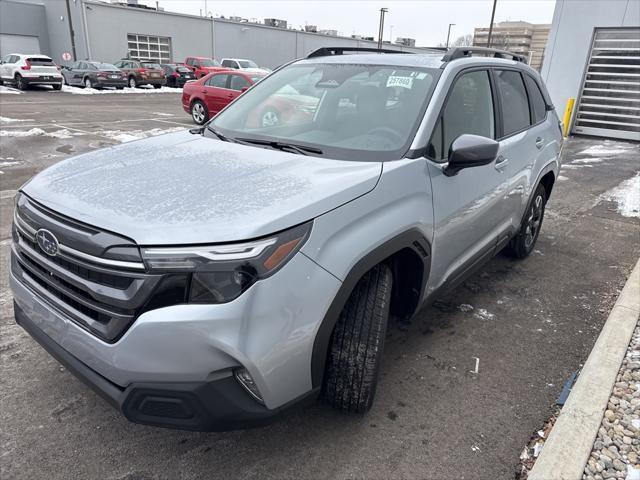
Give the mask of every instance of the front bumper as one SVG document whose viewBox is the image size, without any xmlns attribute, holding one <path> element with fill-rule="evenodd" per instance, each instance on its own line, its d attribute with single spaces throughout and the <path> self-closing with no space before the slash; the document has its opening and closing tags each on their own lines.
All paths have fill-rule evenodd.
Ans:
<svg viewBox="0 0 640 480">
<path fill-rule="evenodd" d="M 26 319 L 63 351 L 120 391 L 130 391 L 131 385 L 189 384 L 199 391 L 213 379 L 229 376 L 235 368 L 244 367 L 252 376 L 263 398 L 267 410 L 271 412 L 313 392 L 311 370 L 314 339 L 324 316 L 341 283 L 300 252 L 273 276 L 257 283 L 234 301 L 217 305 L 182 304 L 151 310 L 140 315 L 117 342 L 108 344 L 83 328 L 34 291 L 21 279 L 19 271 L 12 271 L 10 281 L 21 323 Z M 245 393 L 251 402 L 258 403 Z"/>
<path fill-rule="evenodd" d="M 119 410 L 132 422 L 155 426 L 202 431 L 223 431 L 261 426 L 274 420 L 287 410 L 314 400 L 318 392 L 314 390 L 280 408 L 271 410 L 260 404 L 250 397 L 230 373 L 210 382 L 140 383 L 133 383 L 125 388 L 119 387 L 97 373 L 61 347 L 42 331 L 24 312 L 18 305 L 14 304 L 16 322 L 30 334 L 42 347 L 68 370 L 91 388 L 115 408 Z"/>
</svg>

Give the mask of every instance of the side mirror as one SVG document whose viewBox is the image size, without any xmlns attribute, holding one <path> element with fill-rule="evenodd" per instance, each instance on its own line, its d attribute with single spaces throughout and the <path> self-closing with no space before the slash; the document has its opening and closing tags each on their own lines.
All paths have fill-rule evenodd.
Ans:
<svg viewBox="0 0 640 480">
<path fill-rule="evenodd" d="M 445 175 L 450 176 L 456 175 L 460 170 L 489 164 L 495 160 L 498 154 L 499 147 L 499 143 L 489 138 L 470 134 L 463 134 L 456 138 L 451 145 L 448 157 L 448 163 L 443 172 Z"/>
<path fill-rule="evenodd" d="M 242 87 L 240 91 L 243 92 L 247 91 L 248 89 L 248 87 Z"/>
</svg>

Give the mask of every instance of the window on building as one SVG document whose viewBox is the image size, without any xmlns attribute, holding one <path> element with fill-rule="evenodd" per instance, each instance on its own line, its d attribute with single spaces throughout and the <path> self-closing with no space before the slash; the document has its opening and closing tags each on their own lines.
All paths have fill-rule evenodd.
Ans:
<svg viewBox="0 0 640 480">
<path fill-rule="evenodd" d="M 507 70 L 496 71 L 497 87 L 501 97 L 504 134 L 506 136 L 524 129 L 530 125 L 530 116 L 528 98 L 522 78 L 519 72 Z"/>
<path fill-rule="evenodd" d="M 150 61 L 158 63 L 171 63 L 171 39 L 167 37 L 133 34 L 128 34 L 128 49 L 129 57 L 144 61 Z"/>
</svg>

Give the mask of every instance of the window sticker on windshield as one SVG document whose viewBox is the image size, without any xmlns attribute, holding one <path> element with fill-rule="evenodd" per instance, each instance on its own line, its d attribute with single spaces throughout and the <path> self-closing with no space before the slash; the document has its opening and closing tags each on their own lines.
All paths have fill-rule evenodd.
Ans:
<svg viewBox="0 0 640 480">
<path fill-rule="evenodd" d="M 404 76 L 392 76 L 394 75 L 388 77 L 387 83 L 386 87 L 400 87 L 404 88 L 411 89 L 413 84 L 413 78 Z"/>
</svg>

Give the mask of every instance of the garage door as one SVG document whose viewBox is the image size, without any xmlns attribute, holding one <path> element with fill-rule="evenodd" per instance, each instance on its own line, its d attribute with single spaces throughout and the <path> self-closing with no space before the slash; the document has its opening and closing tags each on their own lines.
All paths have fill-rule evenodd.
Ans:
<svg viewBox="0 0 640 480">
<path fill-rule="evenodd" d="M 573 131 L 577 133 L 623 139 L 640 140 L 640 28 L 599 28 L 595 30 L 593 42 L 586 70 Z"/>
<path fill-rule="evenodd" d="M 0 56 L 2 57 L 11 53 L 24 53 L 28 54 L 37 53 L 41 53 L 40 49 L 39 38 L 35 36 L 18 35 L 8 34 L 0 34 Z"/>
</svg>

